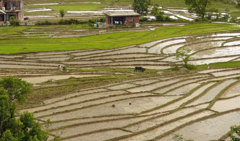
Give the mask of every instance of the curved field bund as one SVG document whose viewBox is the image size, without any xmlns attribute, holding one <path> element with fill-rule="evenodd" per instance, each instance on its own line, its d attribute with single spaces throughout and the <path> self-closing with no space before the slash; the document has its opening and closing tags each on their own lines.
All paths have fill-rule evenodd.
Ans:
<svg viewBox="0 0 240 141">
<path fill-rule="evenodd" d="M 240 68 L 235 67 L 233 68 L 210 69 L 189 73 L 177 73 L 173 75 L 168 75 L 161 73 L 156 76 L 127 80 L 120 82 L 101 86 L 82 89 L 75 93 L 70 93 L 61 97 L 51 98 L 45 101 L 41 105 L 34 107 L 20 110 L 20 112 L 27 111 L 34 112 L 35 118 L 43 123 L 49 119 L 53 122 L 49 129 L 54 136 L 58 136 L 64 141 L 80 141 L 107 140 L 114 141 L 118 140 L 125 141 L 158 140 L 173 140 L 174 135 L 183 135 L 184 139 L 205 140 L 212 140 L 225 139 L 225 134 L 230 130 L 230 126 L 240 124 L 239 118 L 240 116 L 240 85 L 239 80 L 240 72 Z M 0 61 L 1 75 L 15 75 L 22 78 L 28 77 L 36 79 L 37 77 L 58 75 L 57 65 L 65 65 L 69 68 L 125 68 L 133 68 L 136 66 L 141 66 L 148 69 L 156 69 L 160 71 L 166 69 L 170 68 L 172 64 L 181 62 L 175 59 L 176 51 L 184 47 L 192 50 L 191 59 L 191 64 L 205 64 L 221 62 L 236 61 L 240 60 L 240 33 L 217 33 L 215 34 L 201 35 L 178 37 L 151 42 L 146 44 L 129 46 L 121 48 L 108 50 L 91 50 L 52 52 L 34 53 L 15 55 L 4 55 L 0 56 Z"/>
</svg>

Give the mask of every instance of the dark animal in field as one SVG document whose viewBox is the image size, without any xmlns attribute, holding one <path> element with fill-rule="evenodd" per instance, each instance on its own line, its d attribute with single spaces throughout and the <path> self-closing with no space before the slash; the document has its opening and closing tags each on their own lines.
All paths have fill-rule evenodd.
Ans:
<svg viewBox="0 0 240 141">
<path fill-rule="evenodd" d="M 142 67 L 135 67 L 134 71 L 136 72 L 141 71 L 139 72 L 144 72 L 146 69 Z"/>
<path fill-rule="evenodd" d="M 24 21 L 29 20 L 29 17 L 24 17 Z"/>
</svg>

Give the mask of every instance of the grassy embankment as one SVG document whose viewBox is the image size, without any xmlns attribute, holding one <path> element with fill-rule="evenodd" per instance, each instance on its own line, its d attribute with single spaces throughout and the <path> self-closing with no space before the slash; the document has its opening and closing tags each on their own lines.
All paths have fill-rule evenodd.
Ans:
<svg viewBox="0 0 240 141">
<path fill-rule="evenodd" d="M 235 31 L 240 30 L 239 26 L 228 24 L 214 24 L 209 23 L 205 24 L 192 24 L 184 26 L 167 27 L 159 28 L 154 31 L 132 32 L 120 32 L 105 34 L 89 36 L 76 38 L 30 38 L 22 37 L 10 38 L 0 39 L 0 53 L 3 54 L 25 53 L 29 52 L 52 51 L 67 50 L 90 49 L 109 49 L 121 47 L 135 44 L 139 44 L 156 40 L 173 37 L 180 36 L 199 34 L 218 32 Z M 5 30 L 7 33 L 0 33 L 0 36 L 5 35 L 10 35 L 17 32 L 20 34 L 24 31 L 24 27 L 1 27 L 0 30 Z"/>
</svg>

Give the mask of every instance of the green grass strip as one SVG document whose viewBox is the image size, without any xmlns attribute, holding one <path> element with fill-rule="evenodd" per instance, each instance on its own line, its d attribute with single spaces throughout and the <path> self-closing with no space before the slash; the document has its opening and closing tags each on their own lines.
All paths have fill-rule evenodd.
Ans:
<svg viewBox="0 0 240 141">
<path fill-rule="evenodd" d="M 32 38 L 22 37 L 8 38 L 0 39 L 0 54 L 7 54 L 26 53 L 30 52 L 51 51 L 76 50 L 83 49 L 109 49 L 121 47 L 136 44 L 140 44 L 161 39 L 174 37 L 179 36 L 184 36 L 189 35 L 211 33 L 216 32 L 220 32 L 233 31 L 240 30 L 240 27 L 235 25 L 230 24 L 208 23 L 201 24 L 191 24 L 184 26 L 165 27 L 159 28 L 154 31 L 144 31 L 138 32 L 134 31 L 128 32 L 119 32 L 104 34 L 89 36 L 74 38 Z M 6 32 L 11 32 L 15 28 L 11 28 Z"/>
</svg>

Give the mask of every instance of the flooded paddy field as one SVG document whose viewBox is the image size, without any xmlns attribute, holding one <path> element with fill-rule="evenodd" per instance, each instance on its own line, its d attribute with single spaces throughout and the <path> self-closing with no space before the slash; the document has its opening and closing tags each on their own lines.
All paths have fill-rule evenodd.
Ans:
<svg viewBox="0 0 240 141">
<path fill-rule="evenodd" d="M 191 55 L 190 63 L 195 64 L 199 64 L 224 63 L 237 61 L 239 57 L 238 51 L 226 54 L 225 50 L 232 50 L 239 48 L 237 44 L 239 33 L 217 33 L 214 34 L 187 36 L 158 40 L 153 42 L 106 50 L 91 49 L 81 50 L 44 52 L 10 55 L 0 55 L 0 63 L 1 77 L 11 75 L 16 76 L 33 84 L 34 86 L 34 94 L 39 94 L 45 98 L 40 98 L 38 103 L 32 103 L 33 97 L 30 97 L 27 105 L 17 110 L 20 112 L 29 111 L 34 113 L 36 119 L 44 122 L 49 119 L 53 122 L 49 129 L 54 135 L 59 136 L 61 140 L 72 141 L 87 140 L 91 141 L 96 139 L 100 141 L 106 140 L 119 141 L 117 140 L 128 141 L 157 140 L 161 141 L 172 140 L 175 134 L 183 135 L 184 138 L 197 140 L 201 138 L 205 140 L 216 140 L 220 138 L 230 130 L 230 126 L 240 124 L 239 120 L 239 98 L 240 94 L 239 87 L 240 67 L 214 68 L 209 68 L 187 72 L 171 72 L 170 69 L 174 63 L 181 64 L 181 61 L 176 59 L 176 51 L 184 47 L 194 50 Z M 136 66 L 146 68 L 146 72 L 137 72 L 133 70 Z M 201 48 L 202 44 L 207 47 Z M 53 95 L 43 95 L 47 93 Z M 202 55 L 198 55 L 204 52 L 206 52 Z M 62 67 L 66 67 L 64 71 Z"/>
</svg>

